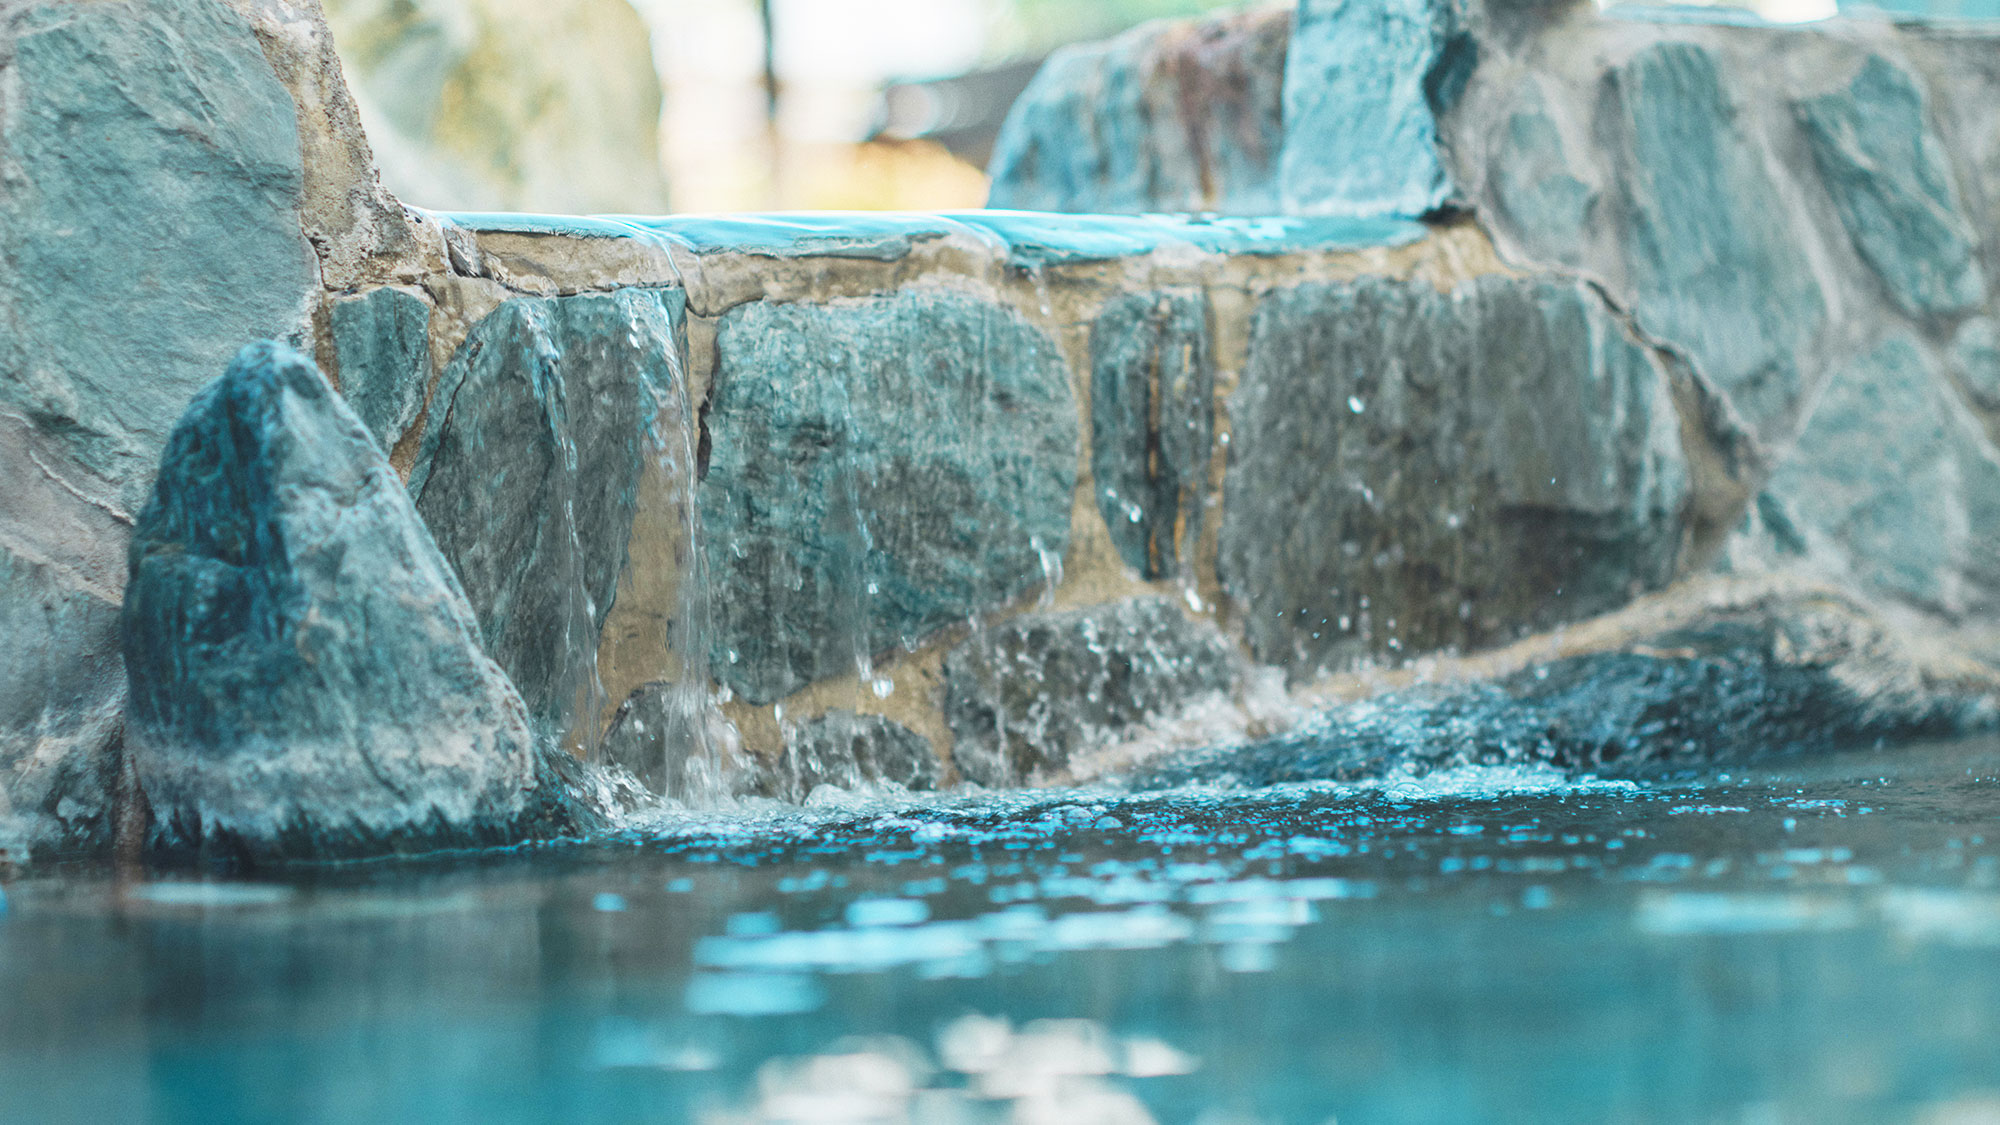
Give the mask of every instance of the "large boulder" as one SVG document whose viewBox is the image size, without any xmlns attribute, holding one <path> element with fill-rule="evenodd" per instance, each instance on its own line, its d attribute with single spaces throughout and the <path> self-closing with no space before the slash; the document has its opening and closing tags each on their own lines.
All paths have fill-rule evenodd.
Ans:
<svg viewBox="0 0 2000 1125">
<path fill-rule="evenodd" d="M 153 843 L 163 850 L 255 859 L 320 858 L 503 843 L 576 830 L 595 821 L 570 761 L 537 745 L 519 694 L 479 647 L 477 626 L 463 594 L 396 476 L 362 424 L 308 360 L 279 344 L 246 347 L 225 376 L 198 395 L 170 439 L 153 494 L 135 526 L 123 622 L 124 654 L 129 686 L 127 749 L 154 818 Z"/>
<path fill-rule="evenodd" d="M 0 481 L 0 727 L 0 834 L 50 852 L 89 848 L 105 843 L 123 695 L 117 627 L 131 514 L 143 502 L 167 434 L 187 401 L 248 338 L 303 336 L 319 278 L 300 221 L 304 175 L 294 103 L 243 16 L 220 0 L 133 0 L 119 3 L 21 3 L 0 10 Z"/>
</svg>

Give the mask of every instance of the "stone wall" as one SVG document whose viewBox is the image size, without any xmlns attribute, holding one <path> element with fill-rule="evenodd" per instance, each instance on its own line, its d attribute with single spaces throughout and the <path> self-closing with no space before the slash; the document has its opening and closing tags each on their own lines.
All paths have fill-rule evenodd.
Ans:
<svg viewBox="0 0 2000 1125">
<path fill-rule="evenodd" d="M 131 518 L 174 417 L 247 338 L 286 337 L 310 349 L 402 477 L 541 735 L 624 763 L 666 790 L 697 794 L 706 754 L 735 762 L 736 785 L 802 799 L 816 783 L 1039 784 L 1092 776 L 1162 745 L 1215 743 L 1284 727 L 1306 706 L 1446 667 L 1485 676 L 1538 652 L 1628 646 L 1650 618 L 1718 600 L 1716 572 L 1831 583 L 1942 647 L 1902 670 L 1990 692 L 1995 569 L 1997 344 L 1984 283 L 1989 140 L 1955 118 L 1988 92 L 1988 40 L 1841 22 L 1799 31 L 1603 19 L 1587 7 L 1303 6 L 1298 17 L 1147 31 L 1052 65 L 1012 123 L 1014 151 L 1070 152 L 1065 105 L 1090 105 L 1111 152 L 1154 161 L 1147 173 L 1003 160 L 995 198 L 1103 212 L 1238 206 L 1292 213 L 1231 218 L 1015 213 L 564 219 L 412 212 L 382 192 L 313 0 L 0 2 L 0 456 L 27 485 L 0 493 L 0 808 L 18 845 L 99 847 L 112 824 L 124 679 L 114 642 Z M 61 141 L 83 128 L 114 138 L 84 164 Z M 1364 63 L 1388 74 L 1330 110 Z"/>
<path fill-rule="evenodd" d="M 1809 571 L 1963 627 L 1987 629 L 1995 611 L 1993 489 L 1996 455 L 1991 344 L 1993 144 L 1984 106 L 1995 94 L 1995 38 L 1984 29 L 1844 19 L 1790 29 L 1693 9 L 1622 18 L 1577 3 L 1467 4 L 1430 0 L 1371 5 L 1303 0 L 1290 39 L 1278 113 L 1282 155 L 1261 191 L 1289 213 L 1414 218 L 1446 212 L 1470 216 L 1514 269 L 1573 278 L 1599 293 L 1628 333 L 1678 371 L 1683 414 L 1703 451 L 1693 461 L 1692 559 L 1729 570 Z M 1061 149 L 1074 143 L 1062 122 L 1037 112 L 1082 85 L 1051 70 L 1008 122 L 1019 146 Z M 1174 207 L 1179 194 L 1133 180 L 1064 202 L 1076 210 Z M 1037 166 L 996 165 L 995 201 L 1037 196 L 1051 177 Z M 1177 42 L 1186 32 L 1164 25 L 1122 40 L 1126 54 Z M 1178 132 L 1131 113 L 1083 132 Z"/>
</svg>

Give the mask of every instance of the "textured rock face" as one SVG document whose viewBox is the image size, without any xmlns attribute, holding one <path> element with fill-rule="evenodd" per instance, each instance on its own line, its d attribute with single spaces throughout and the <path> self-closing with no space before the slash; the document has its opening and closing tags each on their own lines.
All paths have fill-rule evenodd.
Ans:
<svg viewBox="0 0 2000 1125">
<path fill-rule="evenodd" d="M 380 288 L 332 303 L 330 328 L 342 394 L 384 451 L 392 450 L 422 410 L 432 371 L 429 347 L 430 306 L 422 298 L 394 288 Z"/>
<path fill-rule="evenodd" d="M 1257 658 L 1307 675 L 1360 658 L 1491 643 L 1522 630 L 1599 613 L 1671 578 L 1680 553 L 1688 478 L 1666 375 L 1650 352 L 1628 341 L 1594 295 L 1576 284 L 1491 277 L 1444 295 L 1422 283 L 1313 284 L 1271 294 L 1256 311 L 1243 387 L 1231 404 L 1234 432 L 1225 486 L 1220 565 L 1225 585 L 1246 604 L 1245 629 Z"/>
<path fill-rule="evenodd" d="M 768 779 L 750 763 L 725 750 L 729 740 L 707 700 L 707 683 L 684 679 L 676 682 L 658 681 L 644 684 L 621 703 L 613 716 L 601 746 L 603 760 L 628 772 L 650 791 L 682 802 L 701 803 L 720 795 L 742 795 L 763 788 Z"/>
<path fill-rule="evenodd" d="M 1797 110 L 1818 167 L 1855 248 L 1881 279 L 1893 300 L 1912 316 L 1946 315 L 1974 308 L 1985 301 L 1985 284 L 1968 221 L 1961 210 L 1941 144 L 1930 128 L 1925 96 L 1911 77 L 1879 56 L 1871 56 L 1846 90 L 1801 101 Z"/>
<path fill-rule="evenodd" d="M 1067 544 L 1079 440 L 1077 407 L 1067 368 L 1048 337 L 1005 308 L 949 291 L 904 290 L 893 296 L 822 305 L 755 303 L 730 311 L 717 326 L 718 363 L 707 414 L 710 454 L 700 494 L 716 630 L 711 659 L 716 679 L 752 702 L 771 702 L 815 680 L 852 672 L 872 654 L 1000 605 L 1047 580 Z"/>
<path fill-rule="evenodd" d="M 1434 0 L 1301 0 L 1286 62 L 1283 95 L 1284 144 L 1279 173 L 1283 205 L 1293 213 L 1415 217 L 1436 209 L 1452 196 L 1452 184 L 1438 148 L 1435 112 L 1453 98 L 1477 58 L 1474 41 L 1456 30 L 1452 5 Z"/>
<path fill-rule="evenodd" d="M 128 512 L 141 502 L 166 435 L 191 394 L 223 367 L 244 339 L 300 333 L 316 279 L 298 215 L 302 170 L 292 100 L 270 71 L 250 27 L 216 0 L 155 0 L 136 4 L 52 5 L 9 10 L 1 59 L 7 85 L 0 159 L 14 171 L 0 205 L 0 370 L 0 403 L 60 437 L 75 458 L 116 483 Z"/>
<path fill-rule="evenodd" d="M 2000 609 L 2000 468 L 2000 453 L 1910 338 L 1894 338 L 1834 374 L 1795 449 L 1769 478 L 1750 531 L 1732 549 L 1761 555 L 1766 564 L 1790 561 L 1851 581 L 1870 593 L 1894 597 L 1953 618 Z"/>
<path fill-rule="evenodd" d="M 1988 670 L 1964 679 L 1936 676 L 1865 613 L 1840 599 L 1784 598 L 1767 605 L 1719 612 L 1636 644 L 1639 652 L 1593 654 L 1538 665 L 1493 683 L 1461 683 L 1393 693 L 1328 712 L 1295 731 L 1241 747 L 1190 753 L 1150 764 L 1132 778 L 1142 788 L 1224 780 L 1251 786 L 1310 780 L 1349 780 L 1475 764 L 1539 764 L 1609 776 L 1646 776 L 1735 764 L 1784 754 L 1861 747 L 1880 740 L 1939 738 L 1992 729 L 2000 718 L 2000 681 Z"/>
<path fill-rule="evenodd" d="M 1474 204 L 1502 247 L 1524 261 L 1579 269 L 1599 279 L 1645 333 L 1677 349 L 1750 434 L 1782 442 L 1811 386 L 1802 373 L 1817 368 L 1829 307 L 1810 248 L 1817 238 L 1815 223 L 1776 174 L 1766 122 L 1781 115 L 1765 91 L 1744 87 L 1744 68 L 1704 44 L 1674 41 L 1646 43 L 1610 69 L 1594 59 L 1595 25 L 1529 39 L 1523 61 L 1495 59 L 1490 79 L 1483 69 L 1446 125 Z"/>
<path fill-rule="evenodd" d="M 124 680 L 117 647 L 118 603 L 77 585 L 63 567 L 0 548 L 0 685 L 0 836 L 17 836 L 12 846 L 24 850 L 89 850 L 108 842 L 118 762 L 116 749 L 123 720 Z"/>
<path fill-rule="evenodd" d="M 1634 291 L 1633 316 L 1648 331 L 1688 350 L 1703 375 L 1717 385 L 1760 430 L 1789 415 L 1803 392 L 1796 352 L 1824 324 L 1824 301 L 1803 248 L 1807 241 L 1765 167 L 1762 148 L 1750 132 L 1712 53 L 1691 44 L 1669 43 L 1648 47 L 1611 75 L 1633 172 L 1623 184 L 1622 208 L 1628 217 L 1623 248 Z"/>
<path fill-rule="evenodd" d="M 1190 554 L 1202 531 L 1214 427 L 1214 373 L 1208 303 L 1203 294 L 1134 293 L 1112 301 L 1093 323 L 1091 331 L 1092 468 L 1098 505 L 1122 559 L 1146 578 L 1170 577 L 1189 569 Z"/>
<path fill-rule="evenodd" d="M 818 718 L 798 725 L 787 733 L 785 751 L 773 780 L 776 797 L 802 803 L 821 785 L 831 785 L 850 791 L 885 782 L 913 790 L 935 790 L 940 776 L 939 761 L 929 742 L 900 724 L 883 717 L 835 709 Z"/>
<path fill-rule="evenodd" d="M 0 637 L 0 821 L 18 817 L 15 831 L 38 847 L 88 848 L 104 841 L 123 693 L 116 626 L 131 514 L 143 500 L 167 434 L 188 399 L 247 338 L 300 334 L 317 279 L 300 223 L 301 160 L 293 104 L 241 16 L 217 0 L 151 0 L 137 3 L 9 5 L 0 15 L 0 432 Z"/>
<path fill-rule="evenodd" d="M 1101 45 L 1072 46 L 1056 53 L 1015 105 L 996 142 L 989 207 L 1033 210 L 1135 213 L 1154 211 L 1212 211 L 1230 214 L 1270 214 L 1277 209 L 1276 172 L 1282 140 L 1279 122 L 1289 11 L 1250 12 L 1201 22 L 1175 21 L 1150 24 Z"/>
<path fill-rule="evenodd" d="M 580 0 L 552 5 L 531 0 L 326 0 L 325 9 L 386 183 L 402 198 L 433 208 L 579 213 L 664 211 L 667 195 L 657 150 L 661 95 L 647 28 L 630 6 L 617 0 Z"/>
<path fill-rule="evenodd" d="M 1974 172 L 1981 143 L 1940 133 L 1941 103 L 1987 97 L 1983 65 L 1948 57 L 1944 42 L 1859 24 L 1838 33 L 1623 24 L 1576 13 L 1534 29 L 1498 9 L 1488 11 L 1481 66 L 1442 129 L 1460 181 L 1500 248 L 1518 261 L 1578 269 L 1599 280 L 1645 334 L 1685 356 L 1714 405 L 1712 421 L 1750 437 L 1749 482 L 1785 456 L 1828 374 L 1868 353 L 1886 336 L 1973 311 L 1985 302 L 1985 284 L 1963 185 L 1992 181 Z"/>
<path fill-rule="evenodd" d="M 656 455 L 659 412 L 686 403 L 679 387 L 679 323 L 686 297 L 680 290 L 626 289 L 609 294 L 508 300 L 475 325 L 442 374 L 409 489 L 474 608 L 488 652 L 508 673 L 548 734 L 567 730 L 584 714 L 583 699 L 592 691 L 599 635 L 616 594 L 648 459 Z"/>
<path fill-rule="evenodd" d="M 1237 665 L 1231 649 L 1210 626 L 1195 624 L 1165 599 L 1148 598 L 1064 613 L 1025 615 L 965 641 L 946 657 L 945 715 L 953 734 L 952 757 L 962 777 L 989 786 L 1046 783 L 1069 775 L 1073 756 L 1100 746 L 1140 724 L 1174 715 L 1232 688 Z"/>
<path fill-rule="evenodd" d="M 152 809 L 159 846 L 254 858 L 321 857 L 499 843 L 574 828 L 585 814 L 556 776 L 563 763 L 535 748 L 525 706 L 497 666 L 480 652 L 473 614 L 393 471 L 361 424 L 307 360 L 277 344 L 247 347 L 227 375 L 198 396 L 170 440 L 155 489 L 135 528 L 122 636 L 130 690 L 128 750 Z"/>
</svg>

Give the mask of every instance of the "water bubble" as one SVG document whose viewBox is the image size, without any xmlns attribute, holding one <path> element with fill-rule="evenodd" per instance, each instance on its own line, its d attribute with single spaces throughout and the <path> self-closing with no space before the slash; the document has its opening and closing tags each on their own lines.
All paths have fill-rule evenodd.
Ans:
<svg viewBox="0 0 2000 1125">
<path fill-rule="evenodd" d="M 1362 399 L 1356 396 L 1349 396 L 1347 400 L 1347 405 L 1350 412 L 1357 415 L 1362 414 L 1365 410 L 1365 404 Z"/>
</svg>

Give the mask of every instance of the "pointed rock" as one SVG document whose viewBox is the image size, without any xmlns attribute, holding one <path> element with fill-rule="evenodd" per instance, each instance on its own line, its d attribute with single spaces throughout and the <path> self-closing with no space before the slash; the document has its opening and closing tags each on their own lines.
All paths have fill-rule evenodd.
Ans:
<svg viewBox="0 0 2000 1125">
<path fill-rule="evenodd" d="M 324 858 L 507 843 L 586 828 L 598 811 L 581 793 L 575 761 L 535 745 L 521 698 L 499 667 L 480 650 L 476 623 L 460 588 L 399 481 L 360 421 L 307 359 L 278 343 L 245 347 L 225 376 L 198 394 L 171 436 L 151 499 L 136 522 L 122 642 L 130 687 L 128 744 L 154 816 L 156 846 L 243 858 Z"/>
</svg>

